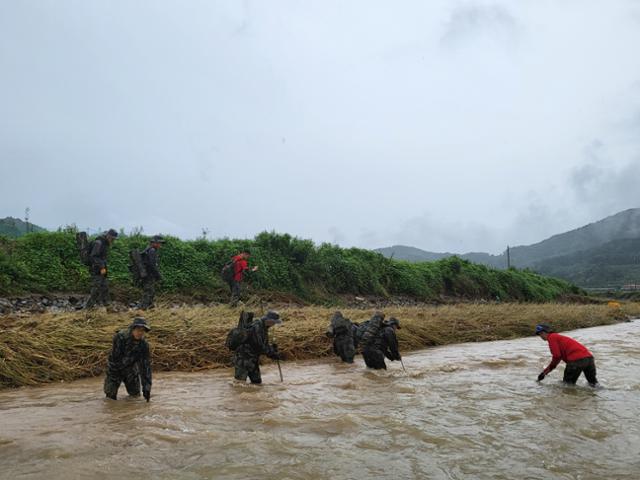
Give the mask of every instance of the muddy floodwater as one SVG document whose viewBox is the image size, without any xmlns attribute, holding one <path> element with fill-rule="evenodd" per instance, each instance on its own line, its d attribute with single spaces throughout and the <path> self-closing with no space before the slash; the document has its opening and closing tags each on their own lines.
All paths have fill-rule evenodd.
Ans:
<svg viewBox="0 0 640 480">
<path fill-rule="evenodd" d="M 369 478 L 424 479 L 640 479 L 640 322 L 635 322 L 575 331 L 569 334 L 587 345 L 595 355 L 602 389 L 591 390 L 582 376 L 576 388 L 561 385 L 562 366 L 539 384 L 534 380 L 549 359 L 547 344 L 536 338 L 439 347 L 405 355 L 406 375 L 395 361 L 387 372 L 366 371 L 360 358 L 350 367 L 331 360 L 282 364 L 286 382 L 280 383 L 275 365 L 263 366 L 264 387 L 234 386 L 229 369 L 197 373 L 156 374 L 151 404 L 138 399 L 103 400 L 101 379 L 0 392 L 0 478 L 5 479 L 364 479 Z"/>
</svg>

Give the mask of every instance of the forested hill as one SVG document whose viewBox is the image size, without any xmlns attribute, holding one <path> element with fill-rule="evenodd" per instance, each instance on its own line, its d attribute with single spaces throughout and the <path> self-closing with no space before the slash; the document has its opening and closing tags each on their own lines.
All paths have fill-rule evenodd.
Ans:
<svg viewBox="0 0 640 480">
<path fill-rule="evenodd" d="M 542 274 L 556 276 L 582 286 L 597 286 L 620 285 L 631 282 L 640 283 L 638 276 L 638 242 L 640 238 L 640 208 L 627 210 L 574 230 L 553 236 L 538 243 L 526 246 L 518 246 L 510 248 L 511 264 L 517 268 L 529 268 Z M 454 254 L 429 252 L 412 247 L 396 246 L 377 250 L 386 256 L 411 261 L 429 261 L 435 258 L 447 258 Z M 507 264 L 506 252 L 500 255 L 494 255 L 480 252 L 458 255 L 463 259 L 497 268 L 506 268 Z"/>
<path fill-rule="evenodd" d="M 0 234 L 8 237 L 15 238 L 30 232 L 40 232 L 45 231 L 45 229 L 31 223 L 28 224 L 20 219 L 11 217 L 0 219 Z"/>
</svg>

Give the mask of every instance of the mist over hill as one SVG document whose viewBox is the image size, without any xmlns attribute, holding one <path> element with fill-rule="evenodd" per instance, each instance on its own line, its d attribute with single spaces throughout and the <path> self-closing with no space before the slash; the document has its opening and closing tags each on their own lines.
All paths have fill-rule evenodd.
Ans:
<svg viewBox="0 0 640 480">
<path fill-rule="evenodd" d="M 556 235 L 532 245 L 510 247 L 510 265 L 519 268 L 529 268 L 540 273 L 561 278 L 586 287 L 618 286 L 629 283 L 640 283 L 640 207 L 623 211 L 598 221 L 570 231 Z M 413 247 L 398 245 L 375 250 L 388 257 L 415 262 L 424 261 L 432 261 L 456 255 L 463 259 L 493 267 L 503 269 L 507 267 L 507 254 L 493 255 L 482 252 L 474 252 L 461 254 L 430 252 Z"/>
</svg>

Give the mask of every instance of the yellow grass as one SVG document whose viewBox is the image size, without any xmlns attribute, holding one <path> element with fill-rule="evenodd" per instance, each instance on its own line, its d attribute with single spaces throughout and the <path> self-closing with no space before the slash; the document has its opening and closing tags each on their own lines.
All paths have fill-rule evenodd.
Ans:
<svg viewBox="0 0 640 480">
<path fill-rule="evenodd" d="M 116 313 L 97 312 L 81 313 L 45 314 L 28 317 L 13 316 L 0 318 L 0 388 L 74 379 L 102 374 L 113 334 L 129 324 L 136 312 Z M 548 322 L 558 331 L 614 323 L 626 318 L 640 316 L 640 303 L 623 303 L 619 306 L 558 304 L 464 304 L 448 306 L 401 307 L 384 309 L 386 316 L 400 318 L 402 330 L 398 331 L 401 351 L 415 350 L 429 346 L 465 342 L 505 339 L 531 335 L 535 323 Z M 149 312 L 145 315 L 153 329 L 148 337 L 152 350 L 154 370 L 184 370 L 191 371 L 229 365 L 230 353 L 223 344 L 228 330 L 237 323 L 239 311 L 223 306 L 218 307 L 162 308 Z M 308 359 L 331 355 L 331 342 L 324 334 L 334 310 L 318 306 L 280 309 L 285 324 L 270 331 L 287 359 Z M 342 309 L 343 314 L 353 321 L 364 321 L 372 315 L 372 310 Z"/>
</svg>

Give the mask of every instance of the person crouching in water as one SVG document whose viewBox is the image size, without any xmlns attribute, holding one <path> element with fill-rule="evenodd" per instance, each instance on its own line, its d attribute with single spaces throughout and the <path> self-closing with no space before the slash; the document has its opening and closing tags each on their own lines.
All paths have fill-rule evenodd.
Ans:
<svg viewBox="0 0 640 480">
<path fill-rule="evenodd" d="M 538 377 L 538 381 L 542 381 L 550 372 L 554 370 L 561 360 L 566 362 L 563 378 L 563 382 L 567 384 L 575 384 L 583 371 L 588 382 L 591 387 L 598 387 L 598 382 L 596 376 L 596 368 L 593 356 L 589 350 L 583 345 L 577 341 L 569 337 L 555 333 L 548 325 L 540 324 L 536 326 L 535 332 L 543 340 L 547 342 L 552 355 L 552 359 L 550 363 Z"/>
<path fill-rule="evenodd" d="M 336 355 L 340 357 L 343 362 L 348 363 L 353 363 L 356 350 L 354 342 L 354 330 L 351 321 L 343 316 L 341 312 L 335 312 L 331 320 L 331 324 L 326 332 L 326 336 L 333 339 L 333 350 Z"/>
<path fill-rule="evenodd" d="M 262 384 L 259 360 L 260 360 L 260 355 L 265 354 L 270 358 L 275 360 L 280 358 L 276 344 L 269 344 L 268 333 L 269 328 L 282 322 L 278 313 L 274 311 L 270 311 L 259 320 L 254 321 L 248 329 L 246 341 L 235 350 L 233 356 L 233 362 L 235 369 L 234 378 L 239 381 L 245 382 L 248 376 L 252 384 Z"/>
<path fill-rule="evenodd" d="M 363 357 L 368 368 L 379 369 L 387 369 L 385 361 L 385 357 L 392 361 L 399 361 L 401 358 L 399 351 L 398 342 L 396 334 L 396 329 L 401 329 L 399 321 L 393 317 L 387 321 L 384 321 L 381 329 L 372 344 L 363 348 Z"/>
<path fill-rule="evenodd" d="M 106 397 L 115 400 L 117 399 L 117 393 L 121 383 L 124 382 L 128 395 L 135 397 L 140 396 L 141 385 L 142 383 L 142 394 L 148 403 L 150 396 L 152 381 L 152 376 L 149 345 L 145 339 L 145 334 L 151 330 L 145 319 L 141 317 L 136 317 L 128 328 L 121 330 L 113 336 L 113 346 L 108 358 L 107 372 L 104 384 L 104 390 Z"/>
</svg>

